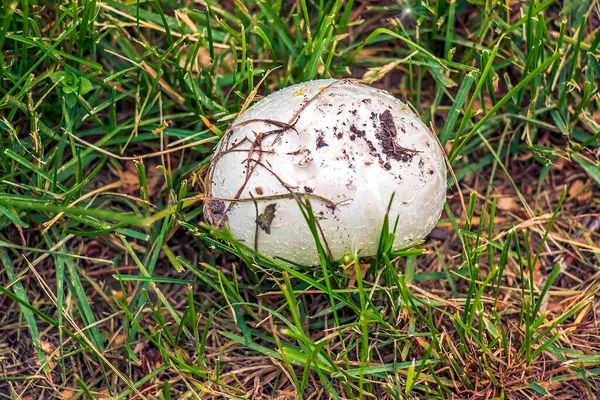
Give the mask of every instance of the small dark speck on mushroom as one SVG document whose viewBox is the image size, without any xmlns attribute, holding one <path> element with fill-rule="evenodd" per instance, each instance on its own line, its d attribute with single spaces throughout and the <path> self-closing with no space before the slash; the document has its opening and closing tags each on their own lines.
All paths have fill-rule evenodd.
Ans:
<svg viewBox="0 0 600 400">
<path fill-rule="evenodd" d="M 255 186 L 255 190 L 258 195 L 263 195 L 264 193 L 263 188 L 261 186 L 257 186 L 256 188 Z"/>
<path fill-rule="evenodd" d="M 342 139 L 343 135 L 343 132 L 339 131 L 337 126 L 334 126 L 333 129 L 335 135 L 338 139 Z"/>
<path fill-rule="evenodd" d="M 355 125 L 351 125 L 350 130 L 353 134 L 359 137 L 364 137 L 365 135 L 365 131 L 363 130 L 359 130 Z"/>
<path fill-rule="evenodd" d="M 371 114 L 370 119 L 373 127 L 375 128 L 377 127 L 377 123 L 378 119 L 377 114 L 373 112 L 371 112 Z"/>
<path fill-rule="evenodd" d="M 317 137 L 316 144 L 316 148 L 318 149 L 324 147 L 329 145 L 325 142 L 323 133 L 319 133 Z"/>
</svg>

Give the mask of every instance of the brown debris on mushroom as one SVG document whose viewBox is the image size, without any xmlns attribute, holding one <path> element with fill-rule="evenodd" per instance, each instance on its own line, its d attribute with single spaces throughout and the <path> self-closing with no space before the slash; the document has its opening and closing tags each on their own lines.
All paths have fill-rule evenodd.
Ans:
<svg viewBox="0 0 600 400">
<path fill-rule="evenodd" d="M 386 110 L 379 115 L 380 125 L 375 137 L 380 141 L 383 153 L 387 156 L 399 161 L 406 162 L 412 161 L 414 155 L 418 153 L 418 151 L 405 148 L 397 144 L 396 141 L 397 134 L 396 125 L 390 110 Z"/>
<path fill-rule="evenodd" d="M 225 201 L 221 200 L 208 200 L 205 204 L 204 212 L 205 218 L 210 224 L 218 228 L 222 228 L 227 220 Z"/>
<path fill-rule="evenodd" d="M 271 225 L 275 216 L 275 213 L 277 205 L 274 203 L 270 203 L 272 204 L 267 205 L 264 212 L 258 215 L 256 222 L 261 229 L 268 234 L 271 234 Z"/>
</svg>

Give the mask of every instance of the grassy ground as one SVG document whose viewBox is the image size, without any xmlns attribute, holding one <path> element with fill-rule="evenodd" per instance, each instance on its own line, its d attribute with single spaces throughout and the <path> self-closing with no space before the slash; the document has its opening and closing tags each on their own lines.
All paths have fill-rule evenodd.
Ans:
<svg viewBox="0 0 600 400">
<path fill-rule="evenodd" d="M 259 399 L 312 398 L 596 398 L 600 386 L 599 289 L 600 269 L 599 158 L 600 132 L 600 8 L 597 0 L 426 0 L 392 1 L 328 0 L 144 1 L 82 0 L 57 4 L 34 0 L 2 0 L 0 16 L 0 398 L 250 398 Z M 445 212 L 428 240 L 416 250 L 398 253 L 383 251 L 371 263 L 301 268 L 263 258 L 202 225 L 202 182 L 213 146 L 247 100 L 303 80 L 329 76 L 362 78 L 412 104 L 444 143 L 453 169 Z"/>
</svg>

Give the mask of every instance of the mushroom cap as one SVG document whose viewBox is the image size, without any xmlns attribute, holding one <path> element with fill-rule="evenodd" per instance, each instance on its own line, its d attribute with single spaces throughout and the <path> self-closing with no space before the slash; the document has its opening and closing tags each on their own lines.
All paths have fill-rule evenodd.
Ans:
<svg viewBox="0 0 600 400">
<path fill-rule="evenodd" d="M 391 224 L 399 217 L 393 249 L 399 249 L 411 245 L 424 238 L 433 228 L 440 216 L 445 201 L 446 171 L 443 152 L 433 134 L 409 108 L 387 92 L 348 80 L 324 79 L 293 85 L 265 97 L 240 115 L 218 144 L 208 174 L 209 200 L 205 207 L 205 219 L 219 228 L 226 222 L 235 238 L 269 257 L 278 256 L 303 265 L 315 265 L 320 262 L 315 242 L 297 201 L 308 195 L 321 232 L 323 242 L 335 259 L 360 250 L 360 256 L 375 256 L 388 203 L 394 193 L 389 215 Z"/>
</svg>

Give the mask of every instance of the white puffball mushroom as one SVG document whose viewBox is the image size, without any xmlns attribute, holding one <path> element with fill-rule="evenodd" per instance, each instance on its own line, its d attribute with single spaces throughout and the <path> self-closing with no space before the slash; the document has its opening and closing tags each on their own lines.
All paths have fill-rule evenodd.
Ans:
<svg viewBox="0 0 600 400">
<path fill-rule="evenodd" d="M 303 265 L 315 265 L 320 262 L 314 240 L 297 201 L 308 195 L 324 242 L 334 260 L 360 250 L 360 256 L 372 256 L 376 253 L 384 218 L 390 199 L 394 195 L 389 214 L 391 226 L 399 216 L 393 249 L 405 248 L 424 238 L 431 231 L 441 215 L 446 193 L 446 170 L 443 152 L 433 134 L 409 108 L 387 92 L 348 80 L 323 79 L 294 85 L 267 96 L 242 113 L 230 127 L 217 146 L 207 177 L 208 199 L 205 208 L 205 219 L 217 228 L 227 224 L 235 238 L 269 257 L 278 256 Z"/>
</svg>

